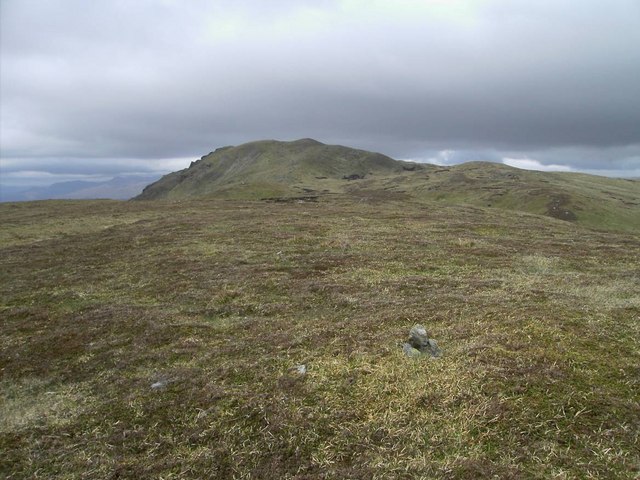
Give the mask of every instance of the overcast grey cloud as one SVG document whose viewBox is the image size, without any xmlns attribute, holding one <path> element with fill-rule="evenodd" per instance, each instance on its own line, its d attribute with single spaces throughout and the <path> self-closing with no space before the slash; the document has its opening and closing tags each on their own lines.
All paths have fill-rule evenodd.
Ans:
<svg viewBox="0 0 640 480">
<path fill-rule="evenodd" d="M 396 158 L 449 163 L 471 160 L 491 160 L 528 168 L 583 171 L 622 176 L 640 176 L 640 3 L 636 0 L 535 0 L 337 0 L 316 1 L 92 0 L 1 0 L 0 5 L 0 182 L 7 184 L 54 178 L 175 170 L 219 146 L 266 138 L 287 139 L 306 137 L 380 151 Z"/>
</svg>

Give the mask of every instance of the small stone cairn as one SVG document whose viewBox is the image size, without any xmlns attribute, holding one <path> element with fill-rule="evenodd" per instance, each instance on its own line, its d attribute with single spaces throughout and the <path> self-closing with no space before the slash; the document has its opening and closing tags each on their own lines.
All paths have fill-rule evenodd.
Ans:
<svg viewBox="0 0 640 480">
<path fill-rule="evenodd" d="M 416 324 L 410 329 L 408 342 L 403 344 L 403 352 L 409 357 L 417 357 L 426 355 L 430 355 L 432 357 L 440 357 L 442 354 L 440 349 L 434 339 L 429 338 L 426 328 L 420 324 Z"/>
</svg>

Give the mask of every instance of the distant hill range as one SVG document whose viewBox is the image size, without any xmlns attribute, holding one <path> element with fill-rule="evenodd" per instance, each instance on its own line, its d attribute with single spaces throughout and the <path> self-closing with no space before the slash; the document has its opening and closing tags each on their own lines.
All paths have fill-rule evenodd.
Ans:
<svg viewBox="0 0 640 480">
<path fill-rule="evenodd" d="M 170 199 L 177 200 L 200 197 L 281 201 L 314 201 L 324 196 L 345 195 L 372 202 L 390 200 L 435 201 L 531 213 L 579 223 L 588 227 L 628 231 L 640 231 L 640 181 L 571 173 L 526 171 L 495 163 L 474 162 L 448 167 L 394 160 L 384 155 L 342 146 L 326 145 L 311 139 L 304 139 L 291 142 L 257 141 L 234 147 L 219 148 L 191 164 L 189 168 L 169 174 L 144 189 L 136 200 Z"/>
<path fill-rule="evenodd" d="M 119 176 L 107 181 L 98 182 L 88 181 L 77 181 L 59 182 L 45 187 L 13 188 L 0 187 L 0 201 L 4 202 L 11 201 L 22 201 L 56 199 L 129 199 L 141 193 L 145 186 L 158 179 L 160 175 L 147 175 L 145 176 Z"/>
</svg>

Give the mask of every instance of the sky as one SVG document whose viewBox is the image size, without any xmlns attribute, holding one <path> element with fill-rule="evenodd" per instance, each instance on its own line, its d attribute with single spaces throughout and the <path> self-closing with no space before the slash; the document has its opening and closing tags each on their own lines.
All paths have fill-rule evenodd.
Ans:
<svg viewBox="0 0 640 480">
<path fill-rule="evenodd" d="M 175 0 L 0 0 L 0 185 L 44 185 L 72 179 L 104 180 L 116 175 L 163 173 L 180 169 L 218 147 L 262 139 L 294 140 L 303 137 L 381 152 L 392 157 L 447 165 L 482 159 L 524 168 L 552 171 L 580 171 L 609 176 L 640 177 L 640 0 Z"/>
</svg>

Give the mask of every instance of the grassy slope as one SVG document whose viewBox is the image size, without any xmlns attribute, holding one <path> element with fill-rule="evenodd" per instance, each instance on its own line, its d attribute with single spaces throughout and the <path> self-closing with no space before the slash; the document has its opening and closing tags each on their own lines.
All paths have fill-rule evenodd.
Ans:
<svg viewBox="0 0 640 480">
<path fill-rule="evenodd" d="M 639 470 L 640 389 L 640 242 L 635 235 L 599 232 L 554 219 L 486 208 L 444 206 L 437 203 L 383 201 L 359 191 L 361 201 L 340 197 L 313 203 L 278 204 L 228 201 L 154 202 L 45 202 L 0 205 L 0 329 L 0 476 L 6 478 L 407 478 L 637 478 Z M 445 353 L 440 360 L 404 358 L 399 345 L 413 323 L 425 323 Z M 303 378 L 290 370 L 300 363 L 309 367 Z M 168 382 L 163 389 L 150 388 L 158 381 Z"/>
<path fill-rule="evenodd" d="M 434 172 L 418 172 L 414 175 L 408 176 L 401 188 L 421 198 L 443 201 L 449 203 L 460 203 L 533 213 L 573 221 L 591 228 L 632 232 L 640 231 L 640 182 L 636 181 L 570 173 L 547 173 L 521 170 L 502 165 L 480 162 L 473 162 L 453 167 L 446 167 Z"/>
<path fill-rule="evenodd" d="M 170 174 L 151 186 L 141 195 L 141 199 L 169 198 L 177 200 L 202 196 L 233 199 L 254 199 L 342 193 L 350 193 L 360 197 L 366 196 L 405 198 L 498 208 L 544 215 L 571 221 L 593 228 L 632 232 L 640 230 L 640 181 L 614 179 L 580 174 L 531 172 L 493 163 L 473 162 L 453 167 L 438 167 L 431 165 L 418 165 L 395 161 L 383 155 L 339 146 L 324 145 L 309 138 L 293 142 L 262 141 L 220 149 L 202 158 L 188 169 Z M 364 180 L 348 181 L 343 176 L 353 174 L 364 176 Z M 412 164 L 413 171 L 406 170 Z"/>
</svg>

